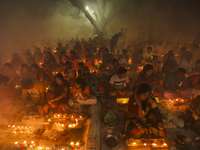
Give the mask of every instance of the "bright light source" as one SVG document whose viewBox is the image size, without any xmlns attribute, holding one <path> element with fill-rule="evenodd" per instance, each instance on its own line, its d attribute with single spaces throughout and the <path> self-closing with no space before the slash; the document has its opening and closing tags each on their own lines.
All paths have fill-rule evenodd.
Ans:
<svg viewBox="0 0 200 150">
<path fill-rule="evenodd" d="M 86 10 L 89 10 L 89 8 L 90 7 L 86 6 Z"/>
</svg>

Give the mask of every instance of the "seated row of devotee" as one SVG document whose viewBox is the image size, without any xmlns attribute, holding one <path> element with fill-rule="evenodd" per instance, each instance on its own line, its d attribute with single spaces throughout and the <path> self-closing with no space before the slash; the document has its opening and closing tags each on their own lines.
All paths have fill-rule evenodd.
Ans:
<svg viewBox="0 0 200 150">
<path fill-rule="evenodd" d="M 97 101 L 96 97 L 92 96 L 91 96 L 89 87 L 86 83 L 84 79 L 80 78 L 75 79 L 75 84 L 72 90 L 72 94 L 71 96 L 69 82 L 65 80 L 62 74 L 58 73 L 54 78 L 54 82 L 51 85 L 48 91 L 46 97 L 46 91 L 45 87 L 43 83 L 37 80 L 28 79 L 24 79 L 21 81 L 22 93 L 22 97 L 24 101 L 25 108 L 30 110 L 33 109 L 34 111 L 38 110 L 39 114 L 42 115 L 48 113 L 48 112 L 50 108 L 55 109 L 59 109 L 63 111 L 65 111 L 74 105 L 72 104 L 78 102 L 79 103 L 85 105 L 91 105 L 96 103 Z"/>
</svg>

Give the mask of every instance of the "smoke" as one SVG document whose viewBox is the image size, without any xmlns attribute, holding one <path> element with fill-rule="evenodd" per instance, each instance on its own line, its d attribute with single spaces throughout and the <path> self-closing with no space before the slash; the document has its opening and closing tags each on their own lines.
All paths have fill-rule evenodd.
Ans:
<svg viewBox="0 0 200 150">
<path fill-rule="evenodd" d="M 93 27 L 83 13 L 75 7 L 67 0 L 22 0 L 18 1 L 14 0 L 0 0 L 0 21 L 1 19 L 0 28 L 0 47 L 1 63 L 7 62 L 8 58 L 10 58 L 13 52 L 21 51 L 28 48 L 32 48 L 35 46 L 42 48 L 46 45 L 53 47 L 60 41 L 64 43 L 73 37 L 86 38 L 93 37 L 94 31 Z M 113 19 L 107 27 L 109 38 L 114 34 L 120 31 L 120 28 L 128 28 L 129 32 L 128 34 L 129 38 L 134 40 L 139 35 L 146 35 L 150 33 L 158 38 L 162 40 L 171 40 L 180 41 L 187 38 L 189 42 L 192 41 L 196 33 L 199 29 L 200 21 L 199 17 L 200 11 L 198 8 L 199 4 L 199 0 L 186 1 L 188 0 L 167 0 L 169 1 L 157 0 L 152 1 L 146 0 L 126 0 L 130 1 L 129 5 Z M 115 1 L 109 0 L 105 14 L 109 14 L 109 10 L 118 10 L 118 7 L 124 5 L 126 1 L 119 0 Z M 85 0 L 90 8 L 96 10 L 95 4 L 93 1 Z"/>
</svg>

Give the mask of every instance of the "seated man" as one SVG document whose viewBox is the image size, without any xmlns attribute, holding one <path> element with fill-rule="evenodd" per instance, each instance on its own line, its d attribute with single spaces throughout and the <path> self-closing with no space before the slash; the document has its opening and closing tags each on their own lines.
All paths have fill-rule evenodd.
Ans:
<svg viewBox="0 0 200 150">
<path fill-rule="evenodd" d="M 188 87 L 187 81 L 185 76 L 186 70 L 183 68 L 179 68 L 178 70 L 173 73 L 170 74 L 166 76 L 166 77 L 163 84 L 163 97 L 167 98 L 168 99 L 181 98 L 179 97 L 185 98 L 189 98 L 193 92 L 193 89 L 189 88 Z"/>
<path fill-rule="evenodd" d="M 45 88 L 42 82 L 38 81 L 39 80 L 24 79 L 21 81 L 22 93 L 22 98 L 24 102 L 23 103 L 24 107 L 28 108 L 27 109 L 27 111 L 31 112 L 31 110 L 35 112 L 37 109 L 39 113 L 41 115 L 48 112 L 48 107 L 46 103 L 45 92 Z M 29 97 L 28 97 L 28 93 L 29 95 Z M 29 98 L 30 98 L 31 99 L 27 99 Z"/>
<path fill-rule="evenodd" d="M 122 52 L 122 53 L 123 54 L 119 55 L 118 60 L 119 60 L 119 64 L 123 65 L 127 65 L 129 60 L 129 56 L 127 54 L 127 49 L 123 49 Z"/>
<path fill-rule="evenodd" d="M 153 47 L 149 46 L 147 47 L 147 51 L 143 53 L 143 57 L 146 62 L 151 62 L 152 57 L 153 55 L 152 48 Z"/>
<path fill-rule="evenodd" d="M 113 59 L 113 55 L 109 53 L 109 49 L 105 48 L 107 49 L 104 49 L 103 58 L 103 63 L 111 63 Z"/>
<path fill-rule="evenodd" d="M 179 65 L 181 68 L 185 68 L 187 72 L 187 73 L 191 73 L 194 69 L 195 65 L 195 61 L 191 58 L 193 58 L 193 54 L 191 52 L 187 52 L 187 54 L 185 58 L 186 59 L 182 59 Z"/>
<path fill-rule="evenodd" d="M 80 62 L 79 65 L 80 69 L 78 71 L 78 77 L 88 78 L 90 74 L 90 72 L 87 66 L 85 66 L 83 62 Z"/>
<path fill-rule="evenodd" d="M 125 93 L 127 97 L 131 95 L 132 93 L 132 91 L 128 91 L 129 89 L 129 77 L 126 75 L 127 69 L 123 68 L 125 67 L 121 67 L 118 69 L 118 73 L 112 76 L 109 82 L 109 89 L 112 91 L 108 94 L 111 96 L 115 96 L 119 94 L 121 95 L 125 95 Z"/>
<path fill-rule="evenodd" d="M 119 64 L 117 59 L 113 59 L 113 60 L 112 64 L 110 64 L 107 76 L 108 78 L 109 80 L 111 76 L 117 73 L 118 70 L 120 65 Z"/>
</svg>

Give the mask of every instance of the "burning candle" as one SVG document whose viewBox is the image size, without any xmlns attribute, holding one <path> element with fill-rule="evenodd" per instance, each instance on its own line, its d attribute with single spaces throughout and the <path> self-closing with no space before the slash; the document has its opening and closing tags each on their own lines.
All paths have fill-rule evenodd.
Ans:
<svg viewBox="0 0 200 150">
<path fill-rule="evenodd" d="M 25 143 L 23 143 L 26 148 L 28 146 L 26 141 L 23 142 Z"/>
<path fill-rule="evenodd" d="M 32 145 L 35 146 L 35 142 L 33 141 L 31 141 Z"/>
<path fill-rule="evenodd" d="M 80 143 L 78 142 L 76 143 L 77 149 L 80 149 Z"/>
<path fill-rule="evenodd" d="M 10 127 L 10 125 L 7 126 Z"/>
<path fill-rule="evenodd" d="M 71 125 L 74 127 L 77 125 L 75 124 Z"/>
<path fill-rule="evenodd" d="M 16 125 L 11 126 L 14 128 L 15 126 Z"/>
<path fill-rule="evenodd" d="M 48 119 L 49 123 L 51 120 L 52 119 Z"/>
<path fill-rule="evenodd" d="M 76 125 L 78 125 L 78 119 L 76 119 Z"/>
<path fill-rule="evenodd" d="M 15 142 L 15 144 L 19 150 L 20 147 L 20 144 L 17 142 Z"/>
<path fill-rule="evenodd" d="M 71 126 L 73 125 L 68 125 L 69 128 L 73 127 Z"/>
<path fill-rule="evenodd" d="M 74 150 L 75 146 L 74 148 L 74 142 L 71 142 L 70 145 L 72 146 L 72 150 Z"/>
</svg>

